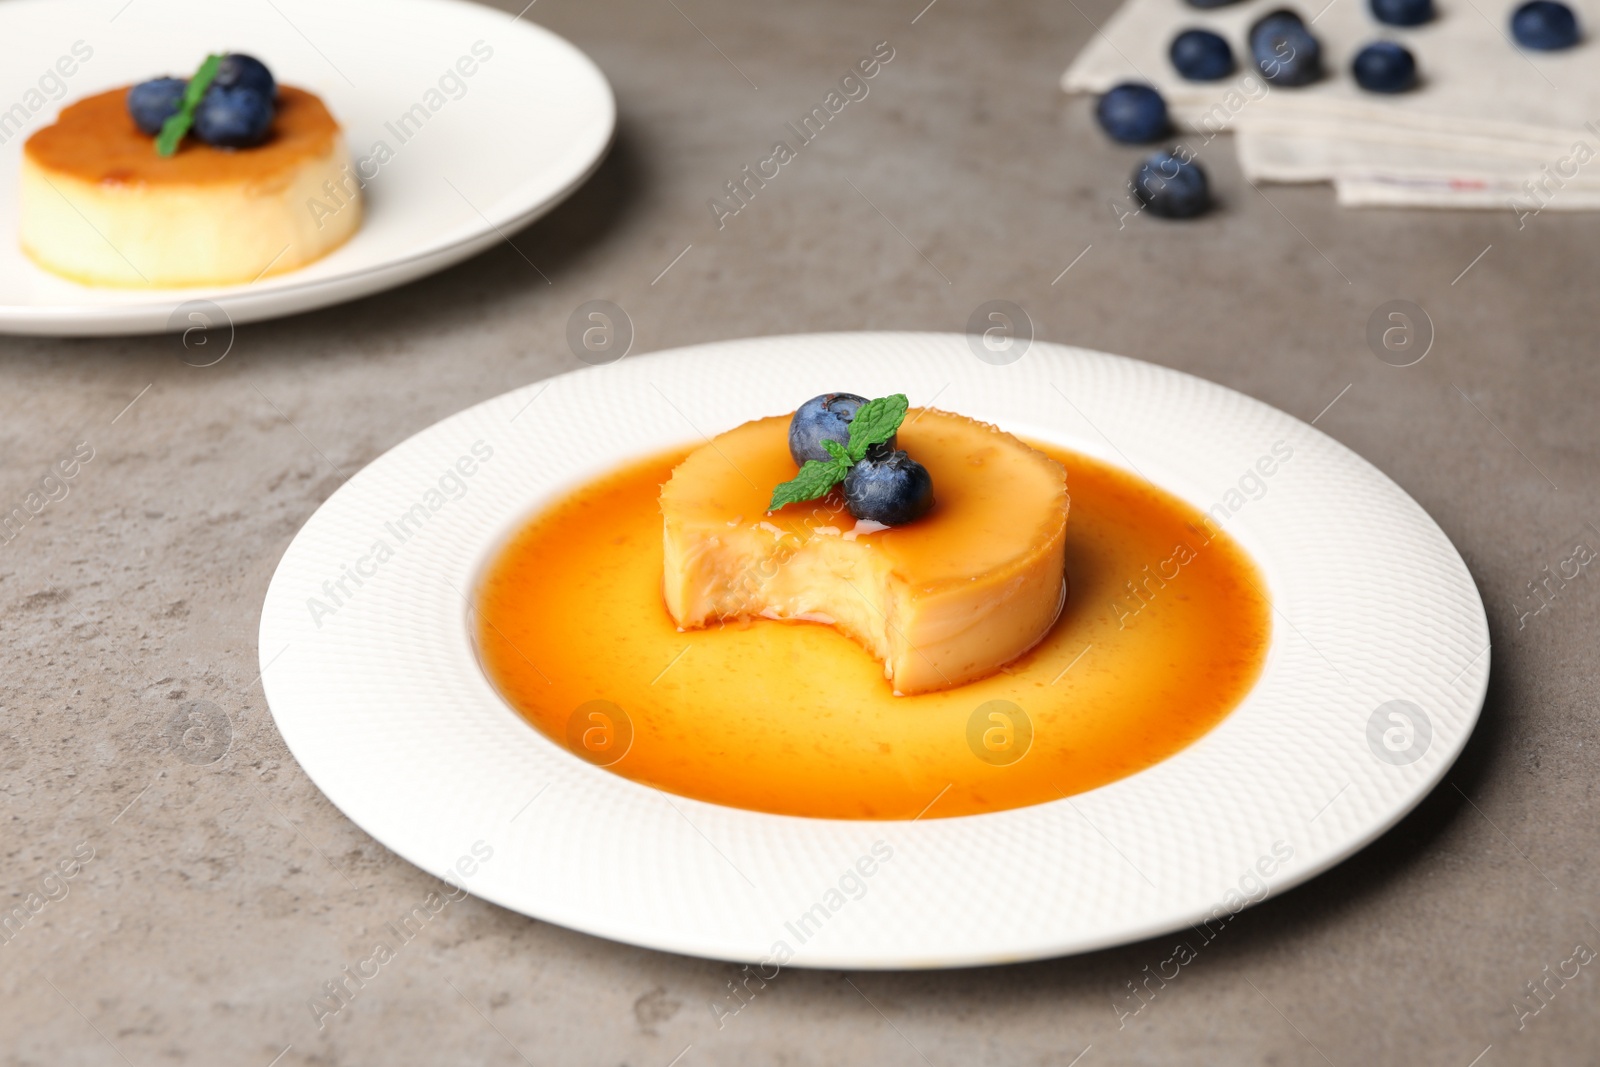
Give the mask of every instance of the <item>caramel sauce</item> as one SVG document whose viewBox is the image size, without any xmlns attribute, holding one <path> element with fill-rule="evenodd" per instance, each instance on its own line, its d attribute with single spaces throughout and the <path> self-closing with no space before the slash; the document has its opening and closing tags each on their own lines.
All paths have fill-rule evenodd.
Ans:
<svg viewBox="0 0 1600 1067">
<path fill-rule="evenodd" d="M 126 109 L 126 87 L 90 96 L 63 109 L 56 123 L 38 130 L 27 140 L 25 150 L 34 163 L 60 174 L 89 183 L 191 185 L 269 180 L 309 159 L 325 156 L 333 149 L 340 127 L 317 96 L 299 89 L 280 85 L 275 118 L 269 139 L 260 146 L 243 149 L 216 148 L 187 136 L 173 156 L 164 158 L 156 153 L 155 138 L 140 132 Z"/>
<path fill-rule="evenodd" d="M 1067 604 L 1055 627 L 1038 646 L 990 677 L 951 690 L 895 697 L 878 662 L 829 625 L 759 619 L 679 633 L 663 605 L 660 488 L 689 449 L 646 459 L 583 486 L 528 521 L 491 561 L 476 593 L 476 638 L 485 673 L 510 705 L 557 744 L 630 779 L 703 801 L 777 814 L 846 819 L 940 818 L 1004 810 L 1060 799 L 1126 777 L 1169 757 L 1215 727 L 1251 689 L 1262 668 L 1271 633 L 1271 610 L 1256 566 L 1229 536 L 1207 525 L 1198 510 L 1131 474 L 1061 448 L 1036 446 L 1066 466 L 1072 503 L 1066 538 Z"/>
</svg>

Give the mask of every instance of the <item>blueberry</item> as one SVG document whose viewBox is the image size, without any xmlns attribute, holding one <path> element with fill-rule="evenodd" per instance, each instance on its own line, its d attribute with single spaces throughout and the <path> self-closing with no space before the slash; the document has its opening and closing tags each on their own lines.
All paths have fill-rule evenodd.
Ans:
<svg viewBox="0 0 1600 1067">
<path fill-rule="evenodd" d="M 843 483 L 845 498 L 851 512 L 856 518 L 893 526 L 910 522 L 926 514 L 934 504 L 932 479 L 926 468 L 902 451 L 876 445 L 864 459 L 852 466 Z"/>
<path fill-rule="evenodd" d="M 177 112 L 187 83 L 181 79 L 164 77 L 147 81 L 134 86 L 128 91 L 126 102 L 128 110 L 136 125 L 144 134 L 153 136 L 158 134 L 165 120 Z"/>
<path fill-rule="evenodd" d="M 1124 143 L 1147 143 L 1163 136 L 1170 126 L 1165 101 L 1157 90 L 1142 83 L 1124 83 L 1114 87 L 1100 97 L 1096 107 L 1096 116 L 1101 126 L 1112 139 Z"/>
<path fill-rule="evenodd" d="M 1432 20 L 1435 14 L 1433 0 L 1370 0 L 1370 9 L 1374 17 L 1382 23 L 1399 26 L 1416 26 Z"/>
<path fill-rule="evenodd" d="M 1378 41 L 1364 47 L 1356 56 L 1352 65 L 1353 74 L 1360 87 L 1371 92 L 1398 93 L 1413 88 L 1417 83 L 1416 65 L 1412 53 L 1401 45 L 1388 41 Z"/>
<path fill-rule="evenodd" d="M 274 109 L 270 101 L 256 90 L 238 87 L 229 88 L 212 85 L 203 96 L 195 114 L 194 133 L 202 142 L 219 147 L 235 148 L 256 146 L 267 139 L 274 116 Z"/>
<path fill-rule="evenodd" d="M 1258 68 L 1267 81 L 1277 86 L 1292 87 L 1307 85 L 1319 79 L 1322 74 L 1321 50 L 1319 42 L 1309 31 L 1298 14 L 1284 8 L 1264 16 L 1251 26 L 1248 36 L 1252 56 Z"/>
<path fill-rule="evenodd" d="M 853 394 L 840 392 L 823 394 L 808 401 L 797 410 L 791 420 L 789 432 L 789 447 L 791 455 L 797 465 L 802 465 L 808 460 L 826 461 L 832 458 L 823 445 L 823 440 L 832 440 L 841 445 L 848 444 L 850 423 L 859 409 L 867 402 L 866 398 Z"/>
<path fill-rule="evenodd" d="M 1178 34 L 1172 41 L 1169 52 L 1172 63 L 1181 76 L 1192 81 L 1211 81 L 1225 77 L 1234 70 L 1234 58 L 1230 47 L 1223 37 L 1209 30 L 1191 29 Z"/>
<path fill-rule="evenodd" d="M 1168 151 L 1151 154 L 1135 171 L 1132 181 L 1135 195 L 1153 214 L 1168 218 L 1190 218 L 1203 213 L 1211 204 L 1207 178 L 1203 169 L 1194 161 L 1180 159 Z"/>
<path fill-rule="evenodd" d="M 259 60 L 246 54 L 230 53 L 223 57 L 212 84 L 224 88 L 247 88 L 256 91 L 270 101 L 276 99 L 276 82 L 269 69 Z"/>
<path fill-rule="evenodd" d="M 1518 44 L 1526 48 L 1544 51 L 1565 49 L 1577 43 L 1580 36 L 1578 25 L 1572 9 L 1556 0 L 1529 0 L 1513 11 L 1511 23 L 1512 33 Z"/>
</svg>

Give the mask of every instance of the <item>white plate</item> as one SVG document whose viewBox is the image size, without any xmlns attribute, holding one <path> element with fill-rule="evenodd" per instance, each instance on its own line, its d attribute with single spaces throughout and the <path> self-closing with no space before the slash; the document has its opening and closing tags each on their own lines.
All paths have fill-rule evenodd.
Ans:
<svg viewBox="0 0 1600 1067">
<path fill-rule="evenodd" d="M 510 909 L 619 941 L 704 956 L 756 962 L 784 941 L 797 965 L 866 968 L 951 966 L 1052 956 L 1136 940 L 1205 919 L 1301 881 L 1346 857 L 1392 826 L 1443 777 L 1475 725 L 1488 679 L 1487 619 L 1470 575 L 1448 539 L 1410 497 L 1360 457 L 1297 419 L 1214 384 L 1144 362 L 1042 343 L 1008 366 L 979 361 L 962 335 L 843 334 L 746 340 L 701 346 L 576 372 L 502 395 L 423 430 L 358 473 L 316 512 L 285 553 L 266 597 L 259 640 L 266 693 L 280 732 L 310 777 L 358 825 L 411 862 Z M 1240 707 L 1195 744 L 1148 770 L 1068 800 L 980 816 L 893 822 L 813 820 L 737 810 L 665 794 L 585 763 L 532 729 L 501 700 L 475 661 L 465 598 L 489 555 L 514 523 L 577 482 L 624 461 L 787 409 L 818 393 L 841 388 L 871 396 L 895 392 L 1128 465 L 1204 509 L 1223 503 L 1227 528 L 1262 566 L 1277 612 L 1264 675 Z M 402 543 L 393 526 L 478 444 L 494 453 Z M 878 841 L 893 857 L 877 865 L 858 900 L 829 894 Z M 314 617 L 311 602 L 357 564 L 364 574 L 332 614 Z M 1279 441 L 1293 453 L 1267 477 L 1246 477 Z M 468 855 L 477 841 L 494 856 L 479 866 Z M 380 539 L 395 550 L 382 564 L 370 554 Z M 804 943 L 788 927 L 814 914 Z M 472 876 L 450 873 L 462 855 Z"/>
<path fill-rule="evenodd" d="M 458 262 L 494 244 L 556 205 L 591 174 L 608 148 L 615 124 L 615 100 L 601 71 L 573 45 L 523 18 L 453 0 L 11 0 L 0 6 L 0 123 L 14 103 L 13 118 L 0 129 L 0 334 L 92 335 L 158 332 L 195 325 L 179 306 L 207 300 L 235 324 L 305 311 L 391 288 Z M 360 231 L 346 245 L 307 267 L 242 286 L 131 290 L 78 285 L 36 267 L 19 249 L 17 237 L 17 180 L 26 135 L 54 121 L 61 106 L 100 91 L 167 73 L 185 77 L 210 50 L 248 51 L 268 63 L 280 81 L 317 92 L 343 126 L 354 163 L 369 159 L 368 214 Z M 403 143 L 389 127 L 417 103 L 433 110 Z M 378 167 L 375 145 L 385 142 L 393 157 Z M 472 57 L 470 78 L 454 70 L 461 56 Z M 198 306 L 210 326 L 222 321 L 216 309 Z M 93 54 L 81 62 L 71 58 L 74 45 Z"/>
</svg>

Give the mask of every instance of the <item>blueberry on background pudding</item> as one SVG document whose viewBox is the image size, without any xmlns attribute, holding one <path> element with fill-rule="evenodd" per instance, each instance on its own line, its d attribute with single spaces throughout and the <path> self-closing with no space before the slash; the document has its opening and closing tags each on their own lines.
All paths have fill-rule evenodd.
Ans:
<svg viewBox="0 0 1600 1067">
<path fill-rule="evenodd" d="M 1192 81 L 1213 81 L 1227 76 L 1234 70 L 1234 59 L 1231 48 L 1223 37 L 1211 31 L 1202 29 L 1191 29 L 1179 33 L 1170 44 L 1169 55 L 1174 67 L 1182 77 Z"/>
<path fill-rule="evenodd" d="M 877 522 L 890 526 L 908 523 L 927 513 L 934 504 L 932 479 L 927 469 L 904 452 L 888 446 L 874 446 L 864 459 L 852 466 L 843 483 L 844 496 L 852 515 L 859 519 Z"/>
<path fill-rule="evenodd" d="M 1176 219 L 1191 218 L 1204 213 L 1211 205 L 1208 181 L 1204 171 L 1197 162 L 1181 159 L 1170 152 L 1160 151 L 1146 158 L 1134 172 L 1132 183 L 1134 192 L 1139 201 L 1155 215 Z"/>
<path fill-rule="evenodd" d="M 266 141 L 275 115 L 271 100 L 255 89 L 240 87 L 221 87 L 213 84 L 206 92 L 195 111 L 194 133 L 202 141 L 213 146 L 229 148 L 251 147 Z"/>
<path fill-rule="evenodd" d="M 1378 41 L 1364 47 L 1353 60 L 1352 71 L 1359 86 L 1367 91 L 1383 93 L 1399 93 L 1413 88 L 1417 82 L 1416 64 L 1411 52 L 1399 44 L 1388 41 Z"/>
<path fill-rule="evenodd" d="M 183 79 L 164 77 L 143 82 L 132 87 L 127 93 L 127 108 L 136 125 L 142 133 L 151 136 L 158 134 L 166 120 L 178 111 L 187 84 Z"/>
<path fill-rule="evenodd" d="M 1163 136 L 1170 127 L 1166 105 L 1160 93 L 1149 85 L 1131 82 L 1117 85 L 1101 96 L 1096 106 L 1096 117 L 1102 127 L 1112 139 L 1123 143 L 1138 144 L 1151 142 Z"/>
<path fill-rule="evenodd" d="M 838 392 L 819 395 L 800 406 L 791 419 L 788 438 L 790 453 L 796 464 L 803 466 L 808 460 L 827 461 L 833 458 L 823 445 L 823 440 L 831 440 L 842 446 L 847 445 L 849 438 L 849 425 L 860 408 L 867 403 L 867 399 L 855 394 Z M 892 437 L 888 445 L 894 445 Z"/>
<path fill-rule="evenodd" d="M 276 82 L 268 67 L 255 57 L 240 53 L 231 53 L 224 55 L 211 85 L 226 88 L 246 88 L 254 90 L 272 102 L 276 97 Z"/>
<path fill-rule="evenodd" d="M 1251 26 L 1248 37 L 1252 58 L 1263 76 L 1271 84 L 1282 87 L 1300 87 L 1318 80 L 1322 76 L 1321 46 L 1297 13 L 1281 8 L 1264 16 Z"/>
<path fill-rule="evenodd" d="M 1370 0 L 1369 6 L 1372 14 L 1379 21 L 1388 25 L 1403 26 L 1413 26 L 1420 25 L 1432 20 L 1435 14 L 1433 0 Z"/>
<path fill-rule="evenodd" d="M 1580 34 L 1575 14 L 1570 7 L 1555 0 L 1529 0 L 1514 10 L 1511 20 L 1512 33 L 1517 43 L 1526 48 L 1544 51 L 1565 49 L 1578 43 Z"/>
</svg>

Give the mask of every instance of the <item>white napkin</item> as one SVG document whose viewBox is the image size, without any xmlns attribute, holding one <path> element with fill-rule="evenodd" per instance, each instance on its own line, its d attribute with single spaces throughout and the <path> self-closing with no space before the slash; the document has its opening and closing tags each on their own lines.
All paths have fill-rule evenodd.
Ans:
<svg viewBox="0 0 1600 1067">
<path fill-rule="evenodd" d="M 1424 26 L 1407 29 L 1377 23 L 1363 0 L 1335 0 L 1318 10 L 1299 0 L 1251 0 L 1208 11 L 1178 0 L 1128 0 L 1090 41 L 1061 79 L 1064 90 L 1096 94 L 1128 79 L 1149 82 L 1165 95 L 1176 123 L 1207 140 L 1221 130 L 1234 131 L 1241 167 L 1251 181 L 1333 181 L 1341 204 L 1469 207 L 1520 210 L 1588 210 L 1600 206 L 1600 0 L 1569 0 L 1588 36 L 1573 49 L 1545 54 L 1518 49 L 1508 38 L 1512 1 L 1436 0 L 1437 18 Z M 1245 36 L 1249 25 L 1263 14 L 1283 6 L 1299 11 L 1322 44 L 1326 78 L 1299 89 L 1272 87 L 1253 69 Z M 1403 42 L 1416 55 L 1421 83 L 1415 91 L 1390 95 L 1361 91 L 1348 69 L 1357 50 L 1378 38 Z M 1230 41 L 1239 70 L 1219 83 L 1195 83 L 1179 78 L 1167 54 L 1174 35 L 1191 27 L 1212 29 Z"/>
</svg>

